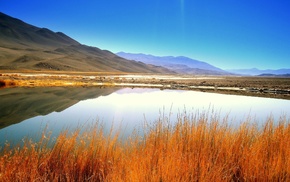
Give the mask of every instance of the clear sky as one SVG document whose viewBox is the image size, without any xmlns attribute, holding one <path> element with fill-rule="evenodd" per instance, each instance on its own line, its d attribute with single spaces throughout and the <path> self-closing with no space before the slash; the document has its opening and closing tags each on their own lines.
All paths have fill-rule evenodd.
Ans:
<svg viewBox="0 0 290 182">
<path fill-rule="evenodd" d="M 116 52 L 122 51 L 133 53 L 142 53 L 160 56 L 185 56 L 212 64 L 223 69 L 234 68 L 252 68 L 269 69 L 290 68 L 290 0 L 284 0 L 0 0 L 0 11 L 34 25 L 48 28 L 54 31 L 61 31 L 83 44 L 94 46 Z"/>
</svg>

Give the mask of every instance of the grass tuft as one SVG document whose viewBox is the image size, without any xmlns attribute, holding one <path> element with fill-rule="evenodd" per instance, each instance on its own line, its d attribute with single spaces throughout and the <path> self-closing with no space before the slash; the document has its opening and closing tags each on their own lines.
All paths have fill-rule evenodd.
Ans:
<svg viewBox="0 0 290 182">
<path fill-rule="evenodd" d="M 48 145 L 51 138 L 43 134 L 41 140 L 36 143 L 30 140 L 25 140 L 24 146 L 11 148 L 7 147 L 2 150 L 0 157 L 0 181 L 142 181 L 232 181 L 290 181 L 290 125 L 286 118 L 281 118 L 278 123 L 274 123 L 272 119 L 268 119 L 262 127 L 248 121 L 234 127 L 230 125 L 226 118 L 221 122 L 217 116 L 204 113 L 193 115 L 179 114 L 176 122 L 172 123 L 165 117 L 158 120 L 152 125 L 145 125 L 143 135 L 132 134 L 126 141 L 120 141 L 119 133 L 112 132 L 108 135 L 104 133 L 104 128 L 99 123 L 88 126 L 86 130 L 78 129 L 71 133 L 67 130 L 61 133 L 52 147 Z"/>
</svg>

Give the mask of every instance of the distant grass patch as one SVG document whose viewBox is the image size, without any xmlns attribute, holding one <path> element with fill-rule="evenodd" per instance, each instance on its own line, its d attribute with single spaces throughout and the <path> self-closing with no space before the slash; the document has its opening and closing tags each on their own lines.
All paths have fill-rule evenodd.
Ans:
<svg viewBox="0 0 290 182">
<path fill-rule="evenodd" d="M 2 151 L 0 155 L 0 181 L 139 181 L 143 182 L 151 181 L 155 182 L 166 181 L 290 181 L 290 125 L 286 118 L 282 118 L 279 123 L 274 123 L 270 118 L 262 127 L 248 121 L 234 127 L 230 126 L 226 118 L 222 121 L 217 117 L 205 112 L 204 114 L 178 115 L 175 124 L 170 124 L 169 119 L 165 117 L 158 120 L 153 124 L 144 127 L 144 135 L 133 134 L 125 141 L 119 141 L 120 135 L 116 133 L 104 134 L 104 128 L 98 123 L 92 126 L 88 126 L 84 133 L 82 127 L 73 132 L 65 131 L 58 137 L 52 148 L 47 146 L 51 140 L 48 133 L 44 131 L 41 140 L 36 143 L 30 140 L 25 140 L 24 146 L 9 149 L 9 143 Z"/>
<path fill-rule="evenodd" d="M 0 80 L 0 87 L 11 86 L 15 86 L 16 84 L 14 81 L 10 80 Z"/>
</svg>

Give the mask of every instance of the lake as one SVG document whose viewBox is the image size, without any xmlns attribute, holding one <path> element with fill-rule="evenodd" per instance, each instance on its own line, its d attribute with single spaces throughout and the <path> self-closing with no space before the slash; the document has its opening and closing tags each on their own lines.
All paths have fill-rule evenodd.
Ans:
<svg viewBox="0 0 290 182">
<path fill-rule="evenodd" d="M 215 112 L 220 118 L 229 117 L 228 121 L 233 125 L 238 124 L 246 120 L 250 117 L 252 122 L 263 123 L 271 116 L 276 122 L 281 117 L 289 118 L 290 100 L 242 96 L 219 94 L 194 91 L 176 90 L 166 90 L 142 88 L 98 88 L 94 87 L 88 88 L 72 88 L 51 87 L 47 88 L 10 88 L 0 89 L 0 147 L 7 141 L 13 144 L 21 143 L 23 137 L 38 137 L 45 128 L 52 132 L 52 136 L 57 136 L 60 131 L 68 128 L 72 130 L 78 127 L 98 121 L 104 125 L 105 130 L 109 130 L 112 125 L 116 128 L 121 127 L 125 137 L 131 133 L 134 129 L 138 130 L 146 123 L 151 124 L 160 118 L 166 118 L 173 123 L 176 121 L 177 115 L 186 115 L 208 112 L 210 113 Z"/>
</svg>

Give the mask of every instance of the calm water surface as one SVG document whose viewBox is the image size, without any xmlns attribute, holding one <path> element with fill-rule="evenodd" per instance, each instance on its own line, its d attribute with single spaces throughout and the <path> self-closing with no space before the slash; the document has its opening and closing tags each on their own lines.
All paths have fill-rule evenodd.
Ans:
<svg viewBox="0 0 290 182">
<path fill-rule="evenodd" d="M 261 123 L 266 121 L 269 116 L 273 117 L 277 121 L 282 116 L 289 118 L 290 100 L 264 98 L 241 96 L 229 95 L 191 91 L 169 90 L 150 89 L 134 88 L 135 89 L 127 88 L 120 89 L 112 88 L 103 89 L 97 88 L 81 88 L 75 89 L 59 88 L 25 89 L 23 88 L 18 90 L 0 90 L 1 101 L 0 130 L 0 147 L 7 141 L 14 143 L 19 143 L 25 137 L 32 137 L 39 136 L 42 130 L 46 127 L 56 136 L 62 130 L 67 128 L 74 129 L 84 124 L 89 124 L 98 121 L 103 122 L 105 129 L 108 130 L 113 125 L 117 128 L 121 125 L 125 135 L 130 134 L 134 128 L 139 128 L 146 122 L 151 123 L 165 116 L 173 123 L 176 119 L 178 114 L 192 114 L 209 110 L 216 112 L 221 118 L 228 116 L 231 123 L 235 124 L 244 121 L 251 115 L 252 120 Z"/>
</svg>

